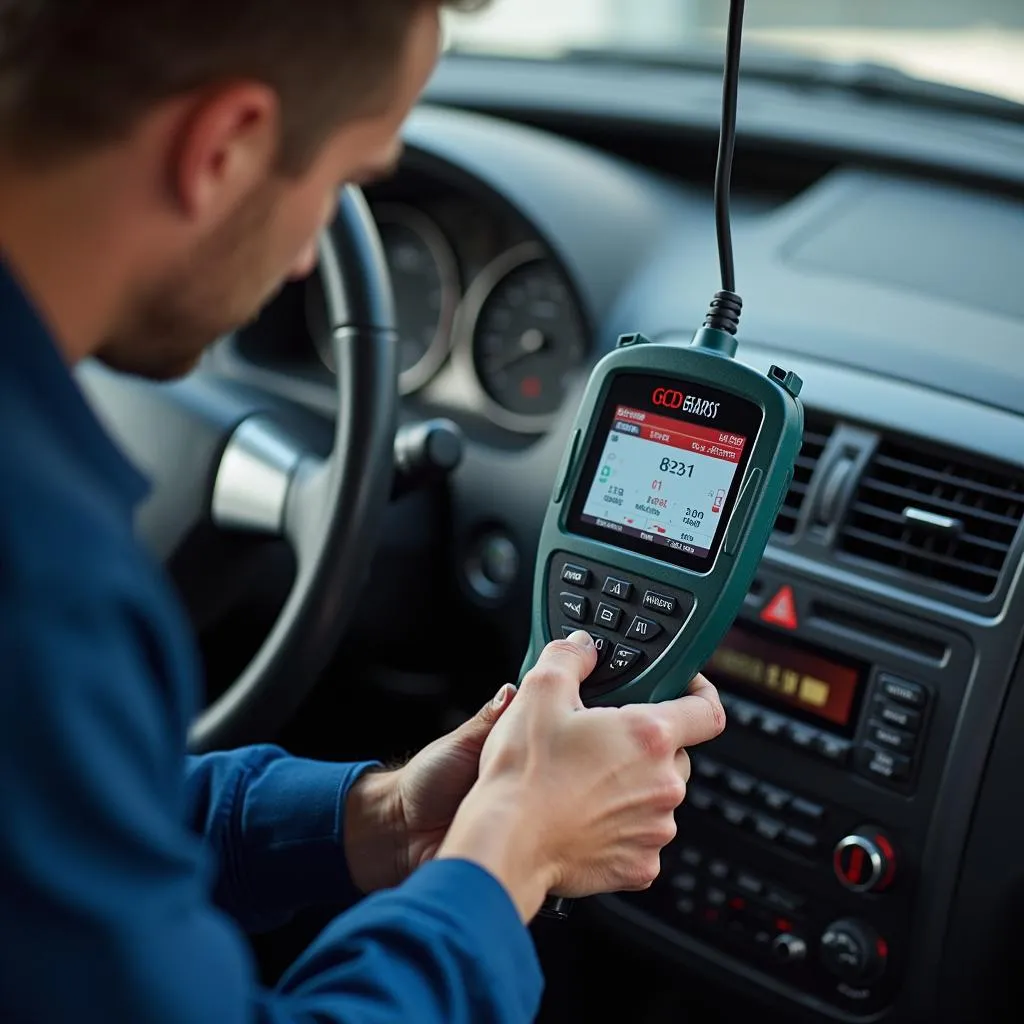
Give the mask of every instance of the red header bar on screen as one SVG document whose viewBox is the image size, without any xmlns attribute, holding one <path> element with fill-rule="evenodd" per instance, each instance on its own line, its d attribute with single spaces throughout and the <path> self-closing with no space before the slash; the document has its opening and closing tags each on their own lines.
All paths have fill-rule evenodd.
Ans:
<svg viewBox="0 0 1024 1024">
<path fill-rule="evenodd" d="M 624 406 L 618 406 L 614 421 L 632 424 L 638 427 L 637 436 L 688 452 L 695 452 L 733 462 L 740 462 L 747 441 L 747 437 L 726 431 L 680 421 L 666 416 Z"/>
</svg>

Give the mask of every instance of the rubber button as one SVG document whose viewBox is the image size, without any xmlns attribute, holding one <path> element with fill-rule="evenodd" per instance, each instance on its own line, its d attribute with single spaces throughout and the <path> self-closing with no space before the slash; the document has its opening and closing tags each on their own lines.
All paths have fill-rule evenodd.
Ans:
<svg viewBox="0 0 1024 1024">
<path fill-rule="evenodd" d="M 653 639 L 662 632 L 662 627 L 656 621 L 636 616 L 631 625 L 625 634 L 628 639 L 636 640 L 642 642 L 647 642 Z"/>
<path fill-rule="evenodd" d="M 569 563 L 565 563 L 562 568 L 561 575 L 561 580 L 566 583 L 585 589 L 589 587 L 591 582 L 591 571 L 585 567 Z"/>
<path fill-rule="evenodd" d="M 559 595 L 560 608 L 565 617 L 577 622 L 585 622 L 590 608 L 588 599 L 581 595 L 564 592 Z"/>
<path fill-rule="evenodd" d="M 646 591 L 642 603 L 644 608 L 650 611 L 657 612 L 666 615 L 673 615 L 677 608 L 677 602 L 675 597 L 658 593 L 654 591 Z"/>
<path fill-rule="evenodd" d="M 633 585 L 628 581 L 609 576 L 605 580 L 602 590 L 603 594 L 626 602 L 630 601 L 633 591 Z"/>
</svg>

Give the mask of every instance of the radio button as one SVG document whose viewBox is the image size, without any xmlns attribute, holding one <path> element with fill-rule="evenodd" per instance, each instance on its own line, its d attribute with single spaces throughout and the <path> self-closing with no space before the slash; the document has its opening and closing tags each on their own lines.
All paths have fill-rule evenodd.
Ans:
<svg viewBox="0 0 1024 1024">
<path fill-rule="evenodd" d="M 698 868 L 701 864 L 703 860 L 703 855 L 701 851 L 695 847 L 689 846 L 683 848 L 680 859 L 688 866 L 694 868 Z"/>
<path fill-rule="evenodd" d="M 810 855 L 817 851 L 819 844 L 818 838 L 814 835 L 800 829 L 792 828 L 785 828 L 783 835 L 783 840 L 786 845 L 799 852 Z"/>
<path fill-rule="evenodd" d="M 712 809 L 717 804 L 717 800 L 714 794 L 702 786 L 692 785 L 688 787 L 684 806 L 693 808 L 699 811 L 707 811 Z"/>
<path fill-rule="evenodd" d="M 594 619 L 595 623 L 601 626 L 614 631 L 618 629 L 623 613 L 622 609 L 603 602 L 599 605 Z"/>
<path fill-rule="evenodd" d="M 800 911 L 805 902 L 803 898 L 797 895 L 776 887 L 770 887 L 765 895 L 765 902 L 774 909 L 789 914 L 795 915 Z"/>
<path fill-rule="evenodd" d="M 630 582 L 609 576 L 605 580 L 602 590 L 602 594 L 627 602 L 632 598 L 633 586 Z"/>
<path fill-rule="evenodd" d="M 642 604 L 645 609 L 666 615 L 672 615 L 676 612 L 677 606 L 677 602 L 675 597 L 658 593 L 653 591 L 647 591 L 643 598 Z"/>
<path fill-rule="evenodd" d="M 802 750 L 813 750 L 816 740 L 819 735 L 818 731 L 807 726 L 797 723 L 790 723 L 787 730 L 787 738 L 790 744 L 795 747 Z"/>
<path fill-rule="evenodd" d="M 711 876 L 721 881 L 727 878 L 730 873 L 729 865 L 724 861 L 720 859 L 716 859 L 708 864 L 708 871 Z"/>
<path fill-rule="evenodd" d="M 919 730 L 921 722 L 921 713 L 907 708 L 882 701 L 876 709 L 877 716 L 885 723 L 908 731 L 915 732 Z"/>
<path fill-rule="evenodd" d="M 730 713 L 731 719 L 739 726 L 745 728 L 756 728 L 760 725 L 761 711 L 753 705 L 745 703 L 737 702 Z"/>
<path fill-rule="evenodd" d="M 778 812 L 783 811 L 789 804 L 792 799 L 792 794 L 779 788 L 766 784 L 762 784 L 759 788 L 759 795 L 762 803 L 769 809 Z"/>
<path fill-rule="evenodd" d="M 847 740 L 827 734 L 819 734 L 814 745 L 815 752 L 826 759 L 838 765 L 844 765 L 848 759 L 851 745 Z"/>
<path fill-rule="evenodd" d="M 761 815 L 756 815 L 754 821 L 754 830 L 756 834 L 762 838 L 772 842 L 776 841 L 779 837 L 783 830 L 783 824 L 775 819 Z"/>
<path fill-rule="evenodd" d="M 762 734 L 773 738 L 784 734 L 787 724 L 787 720 L 777 715 L 765 713 L 762 717 L 759 728 Z"/>
<path fill-rule="evenodd" d="M 742 773 L 733 771 L 728 773 L 726 783 L 729 790 L 738 796 L 747 797 L 753 792 L 757 783 L 753 777 Z"/>
<path fill-rule="evenodd" d="M 917 737 L 909 733 L 873 723 L 869 733 L 869 741 L 878 746 L 901 753 L 911 753 L 916 745 Z"/>
<path fill-rule="evenodd" d="M 727 901 L 727 894 L 722 890 L 716 887 L 713 887 L 706 890 L 705 895 L 705 902 L 708 906 L 715 907 L 721 907 L 725 905 Z"/>
<path fill-rule="evenodd" d="M 800 798 L 795 798 L 790 805 L 791 812 L 795 815 L 813 822 L 819 822 L 823 820 L 825 816 L 825 808 L 813 802 Z"/>
<path fill-rule="evenodd" d="M 689 893 L 693 892 L 697 886 L 697 879 L 695 875 L 691 873 L 682 873 L 672 877 L 671 883 L 674 888 L 682 892 Z"/>
<path fill-rule="evenodd" d="M 703 755 L 693 757 L 693 764 L 695 773 L 703 779 L 709 782 L 713 782 L 722 776 L 724 769 L 719 763 Z"/>
<path fill-rule="evenodd" d="M 858 751 L 857 762 L 858 770 L 867 777 L 886 782 L 902 782 L 908 779 L 910 774 L 912 763 L 910 758 L 886 751 L 880 750 L 866 745 Z"/>
<path fill-rule="evenodd" d="M 592 575 L 590 570 L 585 567 L 569 563 L 565 563 L 562 568 L 561 575 L 561 580 L 572 585 L 585 589 L 590 586 Z"/>
<path fill-rule="evenodd" d="M 635 665 L 642 656 L 642 652 L 618 643 L 609 662 L 609 668 L 612 673 L 616 675 L 626 671 Z"/>
<path fill-rule="evenodd" d="M 924 707 L 928 700 L 928 691 L 920 684 L 901 679 L 887 674 L 883 674 L 879 676 L 880 691 L 888 698 L 901 704 L 920 709 Z"/>
<path fill-rule="evenodd" d="M 662 627 L 655 621 L 636 616 L 633 621 L 626 634 L 626 638 L 644 642 L 648 642 L 662 632 Z"/>
<path fill-rule="evenodd" d="M 565 617 L 577 622 L 585 622 L 588 616 L 590 605 L 588 599 L 581 595 L 564 592 L 559 595 L 560 608 Z"/>
<path fill-rule="evenodd" d="M 760 897 L 764 889 L 764 884 L 760 879 L 746 872 L 741 872 L 736 879 L 736 887 L 747 894 L 756 897 Z"/>
<path fill-rule="evenodd" d="M 727 801 L 723 801 L 720 808 L 723 818 L 731 825 L 738 827 L 742 826 L 746 821 L 748 817 L 748 811 L 743 806 Z"/>
</svg>

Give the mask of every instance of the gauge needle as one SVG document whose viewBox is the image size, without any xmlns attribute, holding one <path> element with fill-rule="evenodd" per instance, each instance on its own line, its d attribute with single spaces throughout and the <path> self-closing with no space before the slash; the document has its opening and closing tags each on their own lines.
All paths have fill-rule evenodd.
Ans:
<svg viewBox="0 0 1024 1024">
<path fill-rule="evenodd" d="M 547 343 L 547 339 L 542 331 L 536 328 L 530 328 L 521 335 L 517 345 L 502 359 L 492 363 L 490 368 L 492 372 L 506 370 L 520 361 L 543 350 Z"/>
</svg>

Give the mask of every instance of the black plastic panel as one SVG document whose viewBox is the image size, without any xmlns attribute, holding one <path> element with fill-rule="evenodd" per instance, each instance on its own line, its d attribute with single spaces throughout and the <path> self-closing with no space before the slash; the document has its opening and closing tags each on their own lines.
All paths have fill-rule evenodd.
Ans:
<svg viewBox="0 0 1024 1024">
<path fill-rule="evenodd" d="M 795 574 L 782 575 L 765 568 L 740 618 L 766 630 L 761 616 L 785 584 L 793 587 L 798 628 L 772 630 L 782 643 L 793 637 L 833 656 L 868 663 L 868 688 L 850 739 L 816 728 L 766 704 L 758 704 L 745 689 L 741 697 L 720 680 L 730 722 L 723 736 L 692 753 L 695 769 L 680 819 L 679 839 L 666 855 L 664 876 L 648 894 L 610 898 L 603 907 L 638 928 L 646 922 L 646 941 L 667 955 L 698 964 L 718 963 L 726 973 L 770 995 L 840 1019 L 861 1019 L 899 1002 L 906 973 L 913 969 L 922 937 L 917 913 L 929 895 L 919 890 L 934 802 L 973 663 L 972 647 L 957 635 L 917 622 L 917 634 L 935 658 L 895 643 L 892 637 L 911 633 L 911 621 L 890 611 L 853 601 Z M 730 930 L 728 920 L 709 922 L 701 917 L 707 903 L 697 902 L 692 912 L 680 914 L 672 880 L 683 845 L 706 845 L 720 859 L 803 898 L 803 910 L 789 921 L 808 947 L 806 959 L 801 965 L 782 966 L 747 936 Z M 911 775 L 896 782 L 861 771 L 858 751 L 870 740 L 878 698 L 893 678 L 918 685 L 927 696 Z M 885 942 L 890 960 L 878 982 L 857 987 L 840 982 L 818 967 L 823 931 L 832 920 L 852 917 L 873 929 Z M 832 865 L 832 849 L 847 833 L 861 828 L 882 830 L 895 848 L 896 874 L 890 887 L 881 893 L 853 893 L 839 883 Z M 762 783 L 824 808 L 823 817 L 813 821 L 793 812 L 793 804 L 774 810 L 760 797 Z M 814 614 L 825 601 L 841 621 L 847 612 L 856 633 Z M 756 783 L 748 793 L 729 785 L 735 771 Z M 794 828 L 807 835 L 788 842 L 785 830 Z M 722 769 L 707 773 L 707 758 Z M 764 819 L 779 825 L 775 835 Z"/>
</svg>

